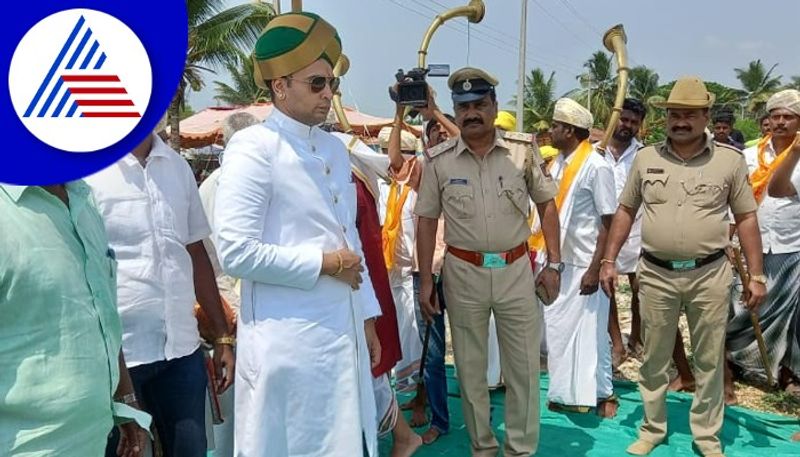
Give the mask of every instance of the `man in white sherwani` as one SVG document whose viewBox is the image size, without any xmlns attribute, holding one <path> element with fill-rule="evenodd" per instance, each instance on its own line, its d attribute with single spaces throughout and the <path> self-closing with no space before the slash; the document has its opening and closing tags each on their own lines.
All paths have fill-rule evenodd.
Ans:
<svg viewBox="0 0 800 457">
<path fill-rule="evenodd" d="M 586 412 L 596 407 L 599 415 L 612 418 L 616 413 L 617 400 L 613 393 L 610 342 L 608 331 L 609 300 L 599 288 L 599 270 L 607 231 L 617 206 L 613 170 L 607 162 L 594 148 L 588 140 L 593 121 L 591 113 L 574 100 L 563 98 L 556 102 L 551 130 L 553 145 L 561 152 L 550 165 L 549 171 L 558 183 L 559 189 L 556 199 L 560 219 L 562 260 L 564 264 L 559 297 L 550 305 L 545 307 L 546 336 L 548 351 L 548 368 L 550 376 L 548 399 L 550 409 Z"/>
<path fill-rule="evenodd" d="M 271 21 L 257 41 L 254 53 L 256 83 L 270 91 L 275 108 L 265 122 L 237 132 L 228 144 L 218 186 L 215 213 L 215 235 L 222 268 L 230 275 L 242 279 L 237 359 L 242 366 L 235 383 L 235 455 L 248 457 L 377 456 L 376 417 L 370 362 L 377 363 L 381 355 L 372 320 L 381 313 L 369 281 L 361 282 L 365 273 L 356 225 L 356 193 L 347 152 L 341 141 L 317 127 L 324 122 L 339 81 L 331 72 L 342 51 L 337 31 L 319 16 L 307 12 L 279 15 Z"/>
</svg>

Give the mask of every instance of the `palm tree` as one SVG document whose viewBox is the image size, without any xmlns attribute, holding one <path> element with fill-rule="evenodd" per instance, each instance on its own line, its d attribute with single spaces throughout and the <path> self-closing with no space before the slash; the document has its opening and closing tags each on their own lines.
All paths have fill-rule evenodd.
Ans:
<svg viewBox="0 0 800 457">
<path fill-rule="evenodd" d="M 792 76 L 791 78 L 791 82 L 784 87 L 786 89 L 791 89 L 800 90 L 800 76 Z"/>
<path fill-rule="evenodd" d="M 715 101 L 712 110 L 715 112 L 725 109 L 735 113 L 740 109 L 746 108 L 744 104 L 748 97 L 748 93 L 740 89 L 734 88 L 712 81 L 706 81 L 705 83 L 707 90 L 715 95 Z"/>
<path fill-rule="evenodd" d="M 526 78 L 523 91 L 523 127 L 524 131 L 537 133 L 545 131 L 549 129 L 552 118 L 555 101 L 555 72 L 551 72 L 549 77 L 545 78 L 544 72 L 539 68 L 534 68 Z M 516 96 L 514 96 L 511 103 L 512 105 L 516 105 Z"/>
<path fill-rule="evenodd" d="M 762 110 L 768 98 L 781 87 L 781 76 L 773 76 L 772 74 L 777 65 L 776 63 L 767 71 L 759 58 L 759 60 L 751 61 L 746 68 L 734 68 L 735 73 L 746 93 L 745 99 L 746 107 L 751 113 L 756 113 Z"/>
<path fill-rule="evenodd" d="M 257 86 L 254 79 L 254 65 L 253 60 L 243 52 L 240 51 L 236 63 L 231 62 L 224 64 L 232 78 L 232 85 L 219 81 L 214 81 L 216 94 L 215 99 L 229 105 L 237 105 L 244 106 L 256 103 L 269 101 L 269 97 L 266 91 Z"/>
<path fill-rule="evenodd" d="M 271 4 L 256 1 L 227 8 L 225 0 L 186 0 L 188 15 L 188 48 L 185 68 L 177 91 L 168 110 L 171 130 L 170 142 L 174 148 L 179 147 L 179 113 L 185 102 L 188 88 L 198 92 L 204 85 L 203 72 L 213 73 L 213 67 L 217 67 L 236 60 L 242 49 L 251 50 L 259 33 L 274 14 Z"/>
<path fill-rule="evenodd" d="M 595 124 L 604 125 L 611 114 L 616 93 L 616 74 L 613 69 L 611 57 L 603 51 L 597 51 L 582 65 L 587 71 L 577 77 L 582 88 L 571 91 L 568 95 L 587 107 L 593 113 Z"/>
<path fill-rule="evenodd" d="M 644 103 L 648 101 L 650 97 L 658 94 L 659 84 L 659 76 L 654 70 L 643 65 L 631 69 L 629 73 L 629 82 L 628 89 L 630 97 L 637 99 Z"/>
<path fill-rule="evenodd" d="M 654 98 L 659 95 L 659 76 L 654 70 L 642 65 L 631 69 L 629 73 L 629 83 L 628 88 L 629 96 L 638 100 L 645 104 L 649 104 Z M 640 130 L 642 138 L 647 137 L 652 125 L 658 125 L 659 117 L 659 113 L 653 109 L 648 109 Z"/>
</svg>

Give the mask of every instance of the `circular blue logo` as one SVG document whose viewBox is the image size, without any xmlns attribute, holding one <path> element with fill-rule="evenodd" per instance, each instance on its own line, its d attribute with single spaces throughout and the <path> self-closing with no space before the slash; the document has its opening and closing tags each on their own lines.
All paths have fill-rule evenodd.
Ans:
<svg viewBox="0 0 800 457">
<path fill-rule="evenodd" d="M 3 166 L 0 170 L 0 182 L 25 185 L 42 185 L 68 182 L 91 174 L 110 165 L 132 150 L 151 132 L 166 111 L 175 93 L 183 71 L 187 48 L 188 22 L 185 2 L 139 1 L 134 9 L 126 2 L 91 1 L 36 4 L 21 11 L 2 30 L 1 58 L 8 70 L 8 87 L 0 114 L 7 134 Z"/>
</svg>

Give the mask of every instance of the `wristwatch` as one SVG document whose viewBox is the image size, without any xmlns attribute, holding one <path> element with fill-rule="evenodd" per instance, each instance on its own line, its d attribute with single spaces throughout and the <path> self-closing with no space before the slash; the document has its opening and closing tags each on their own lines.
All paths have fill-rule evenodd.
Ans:
<svg viewBox="0 0 800 457">
<path fill-rule="evenodd" d="M 564 271 L 565 265 L 563 262 L 552 262 L 548 261 L 544 268 L 547 268 L 552 269 L 558 272 L 558 273 L 562 273 Z"/>
<path fill-rule="evenodd" d="M 751 281 L 754 281 L 763 285 L 767 285 L 767 276 L 762 274 L 763 275 L 752 275 L 750 278 Z"/>
</svg>

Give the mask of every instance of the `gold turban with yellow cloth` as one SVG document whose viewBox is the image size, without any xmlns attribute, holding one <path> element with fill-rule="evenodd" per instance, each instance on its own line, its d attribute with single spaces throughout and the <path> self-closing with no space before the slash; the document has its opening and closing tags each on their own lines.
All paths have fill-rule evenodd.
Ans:
<svg viewBox="0 0 800 457">
<path fill-rule="evenodd" d="M 308 12 L 294 12 L 277 16 L 271 20 L 262 32 L 256 43 L 252 58 L 254 62 L 254 78 L 257 85 L 268 90 L 266 81 L 290 75 L 306 67 L 321 58 L 334 66 L 342 52 L 341 41 L 335 28 L 319 16 Z"/>
</svg>

